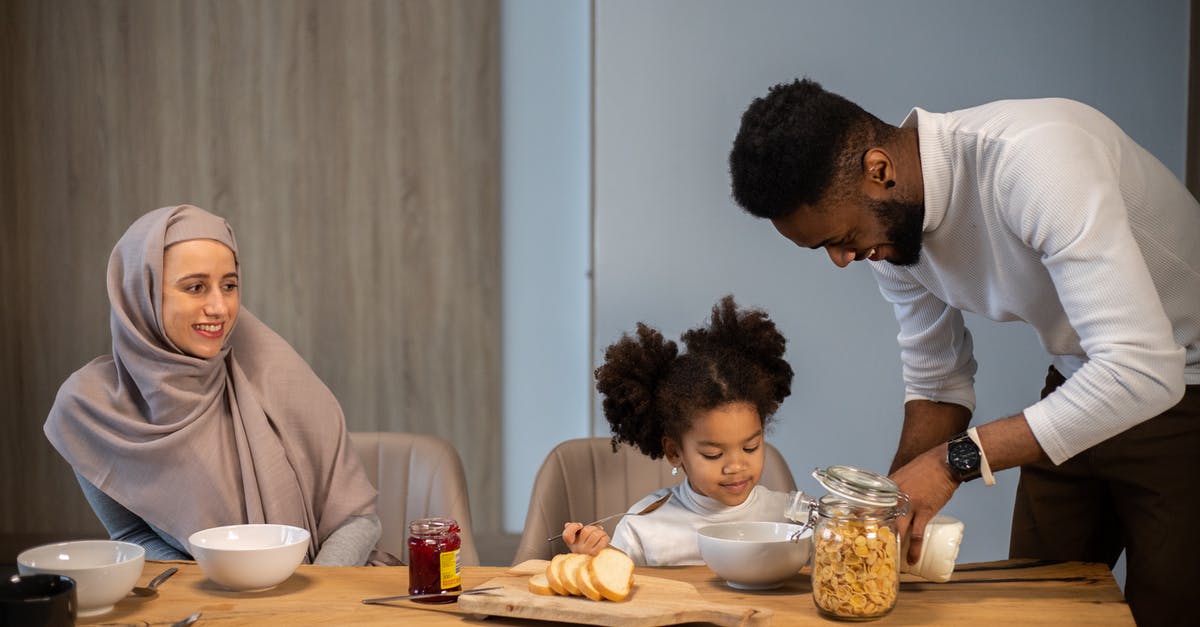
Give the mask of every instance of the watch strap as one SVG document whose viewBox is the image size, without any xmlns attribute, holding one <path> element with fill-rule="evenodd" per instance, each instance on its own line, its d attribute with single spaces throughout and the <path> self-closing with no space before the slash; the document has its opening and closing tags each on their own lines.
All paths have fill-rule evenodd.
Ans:
<svg viewBox="0 0 1200 627">
<path fill-rule="evenodd" d="M 991 486 L 995 485 L 996 481 L 989 464 L 976 428 L 972 427 L 965 432 L 975 444 L 979 450 L 980 470 L 981 475 L 986 486 Z"/>
</svg>

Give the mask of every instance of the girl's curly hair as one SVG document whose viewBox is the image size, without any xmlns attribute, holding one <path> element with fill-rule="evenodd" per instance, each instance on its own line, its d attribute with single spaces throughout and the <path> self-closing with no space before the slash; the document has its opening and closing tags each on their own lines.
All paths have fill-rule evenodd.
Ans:
<svg viewBox="0 0 1200 627">
<path fill-rule="evenodd" d="M 659 331 L 639 322 L 634 336 L 626 335 L 605 350 L 605 363 L 595 370 L 597 390 L 604 396 L 603 409 L 611 428 L 614 451 L 621 442 L 634 446 L 653 459 L 664 456 L 662 440 L 665 435 L 677 441 L 690 429 L 692 419 L 700 413 L 734 402 L 746 402 L 755 406 L 765 428 L 781 403 L 790 393 L 793 370 L 783 358 L 786 341 L 766 312 L 757 309 L 739 310 L 732 296 L 728 294 L 714 306 L 709 324 L 686 331 L 680 338 L 687 351 L 679 355 L 676 343 L 665 339 Z"/>
</svg>

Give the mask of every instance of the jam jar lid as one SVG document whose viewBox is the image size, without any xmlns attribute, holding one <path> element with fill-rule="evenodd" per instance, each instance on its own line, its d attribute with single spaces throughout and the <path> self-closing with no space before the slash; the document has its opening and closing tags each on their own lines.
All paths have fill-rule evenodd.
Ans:
<svg viewBox="0 0 1200 627">
<path fill-rule="evenodd" d="M 900 492 L 898 485 L 887 477 L 874 472 L 844 465 L 832 465 L 825 469 L 815 469 L 812 475 L 822 486 L 838 497 L 852 504 L 870 507 L 893 507 L 902 502 L 907 506 L 907 496 Z"/>
<path fill-rule="evenodd" d="M 456 520 L 449 518 L 440 517 L 434 518 L 417 519 L 410 522 L 410 533 L 416 536 L 438 536 L 459 533 L 460 529 Z"/>
</svg>

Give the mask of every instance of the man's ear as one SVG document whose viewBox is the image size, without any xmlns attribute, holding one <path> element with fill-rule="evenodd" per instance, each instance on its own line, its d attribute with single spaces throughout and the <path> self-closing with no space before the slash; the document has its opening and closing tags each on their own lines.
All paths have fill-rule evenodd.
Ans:
<svg viewBox="0 0 1200 627">
<path fill-rule="evenodd" d="M 862 159 L 863 175 L 863 184 L 866 191 L 877 193 L 895 186 L 895 180 L 896 176 L 894 163 L 889 153 L 881 147 L 873 147 L 865 152 Z"/>
</svg>

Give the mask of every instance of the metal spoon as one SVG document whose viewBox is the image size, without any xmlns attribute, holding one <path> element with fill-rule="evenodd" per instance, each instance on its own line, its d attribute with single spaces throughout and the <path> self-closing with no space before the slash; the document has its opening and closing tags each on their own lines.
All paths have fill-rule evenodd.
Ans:
<svg viewBox="0 0 1200 627">
<path fill-rule="evenodd" d="M 605 517 L 586 524 L 585 527 L 600 524 L 610 520 L 628 515 L 639 516 L 651 513 L 659 508 L 667 502 L 671 497 L 672 492 L 668 492 L 667 494 L 653 502 L 638 512 L 622 512 Z M 551 542 L 557 539 L 561 539 L 561 535 L 548 538 L 546 542 Z"/>
<path fill-rule="evenodd" d="M 171 627 L 186 627 L 196 622 L 201 616 L 202 612 L 199 611 L 173 624 Z"/>
<path fill-rule="evenodd" d="M 157 595 L 157 587 L 177 572 L 179 568 L 170 567 L 155 577 L 144 587 L 134 587 L 131 592 L 136 596 L 147 597 L 152 597 Z"/>
</svg>

